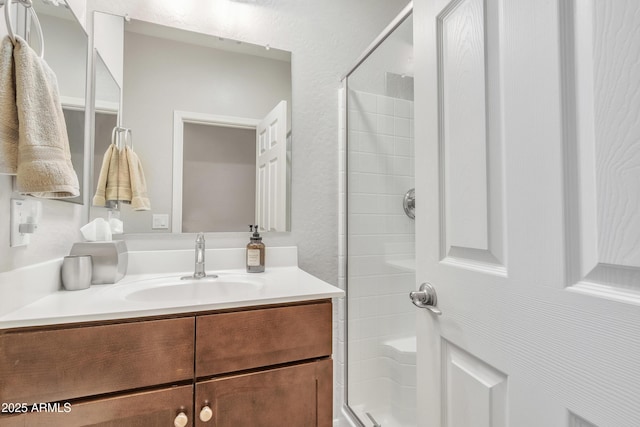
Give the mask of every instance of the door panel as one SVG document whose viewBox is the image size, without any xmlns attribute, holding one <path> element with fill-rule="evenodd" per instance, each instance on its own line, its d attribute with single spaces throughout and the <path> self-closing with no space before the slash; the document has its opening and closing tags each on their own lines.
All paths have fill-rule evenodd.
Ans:
<svg viewBox="0 0 640 427">
<path fill-rule="evenodd" d="M 261 231 L 286 231 L 287 162 L 286 156 L 287 114 L 287 104 L 284 100 L 279 102 L 275 108 L 267 114 L 257 127 L 257 158 L 256 163 L 257 167 L 256 200 L 256 217 Z"/>
<path fill-rule="evenodd" d="M 463 268 L 479 269 L 496 274 L 506 274 L 504 262 L 504 230 L 502 198 L 502 151 L 500 135 L 500 115 L 499 82 L 497 78 L 498 50 L 486 42 L 496 38 L 497 5 L 491 2 L 487 4 L 482 0 L 461 0 L 452 2 L 440 13 L 436 25 L 439 91 L 438 95 L 440 179 L 441 232 L 441 258 L 447 263 Z"/>
<path fill-rule="evenodd" d="M 640 62 L 628 59 L 640 50 L 638 39 L 640 35 L 637 2 L 629 1 L 609 2 L 593 1 L 589 2 L 571 2 L 562 10 L 567 42 L 565 49 L 567 63 L 564 72 L 566 92 L 565 107 L 569 114 L 566 125 L 568 137 L 566 170 L 571 179 L 567 180 L 569 248 L 573 263 L 568 285 L 580 284 L 576 289 L 588 292 L 601 292 L 606 296 L 617 298 L 640 291 L 640 217 L 636 214 L 640 208 L 640 195 L 637 191 L 637 183 L 640 178 L 640 149 L 638 145 L 640 105 Z"/>
<path fill-rule="evenodd" d="M 484 23 L 483 0 L 464 0 L 455 2 L 440 16 L 438 34 L 440 41 L 440 75 L 442 91 L 439 104 L 442 121 L 441 150 L 443 154 L 444 207 L 446 211 L 446 226 L 447 250 L 453 247 L 488 250 L 487 209 L 486 112 Z"/>
<path fill-rule="evenodd" d="M 570 415 L 570 420 L 569 427 L 596 427 L 596 426 L 588 422 L 573 414 Z"/>
<path fill-rule="evenodd" d="M 443 341 L 442 345 L 443 405 L 448 411 L 444 414 L 444 425 L 455 427 L 466 427 L 470 426 L 479 427 L 506 427 L 507 413 L 507 391 L 508 383 L 506 375 L 494 369 L 453 344 Z"/>
<path fill-rule="evenodd" d="M 435 287 L 442 316 L 434 316 L 424 309 L 417 312 L 419 426 L 607 427 L 637 427 L 640 423 L 640 407 L 634 400 L 640 393 L 640 373 L 636 355 L 640 353 L 640 125 L 640 8 L 639 2 L 502 0 L 415 0 L 414 7 L 415 72 L 416 198 L 421 201 L 416 210 L 416 284 L 428 281 Z"/>
</svg>

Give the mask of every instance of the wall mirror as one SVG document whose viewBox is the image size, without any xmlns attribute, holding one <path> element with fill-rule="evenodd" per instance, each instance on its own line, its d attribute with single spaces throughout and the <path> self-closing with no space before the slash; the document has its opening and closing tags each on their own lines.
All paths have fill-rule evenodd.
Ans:
<svg viewBox="0 0 640 427">
<path fill-rule="evenodd" d="M 43 30 L 45 45 L 44 58 L 57 77 L 59 91 L 68 134 L 72 162 L 80 183 L 80 195 L 73 198 L 59 200 L 82 204 L 84 191 L 83 174 L 84 169 L 86 90 L 88 43 L 88 36 L 65 1 L 55 3 L 38 0 L 34 0 L 33 5 Z M 40 50 L 38 36 L 32 29 L 29 39 L 29 43 L 38 53 Z M 31 14 L 26 13 L 25 18 L 29 19 Z M 17 8 L 22 13 L 25 8 Z"/>
<path fill-rule="evenodd" d="M 135 20 L 124 23 L 124 48 L 121 126 L 132 130 L 133 148 L 143 164 L 151 207 L 151 211 L 133 211 L 128 205 L 120 204 L 125 233 L 235 232 L 248 230 L 248 224 L 258 223 L 264 231 L 285 231 L 289 229 L 289 182 L 291 138 L 291 56 L 289 52 Z M 104 153 L 104 148 L 96 146 L 96 159 Z M 276 154 L 272 150 L 276 145 L 283 148 Z M 265 199 L 271 203 L 259 205 Z"/>
</svg>

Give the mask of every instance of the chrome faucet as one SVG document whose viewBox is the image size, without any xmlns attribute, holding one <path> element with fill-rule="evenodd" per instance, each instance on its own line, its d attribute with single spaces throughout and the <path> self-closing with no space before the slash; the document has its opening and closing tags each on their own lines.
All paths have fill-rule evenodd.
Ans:
<svg viewBox="0 0 640 427">
<path fill-rule="evenodd" d="M 207 277 L 216 278 L 216 275 L 207 275 L 205 268 L 205 239 L 203 233 L 198 233 L 195 244 L 195 268 L 193 276 L 185 276 L 181 278 L 182 280 L 195 279 L 201 279 Z"/>
<path fill-rule="evenodd" d="M 194 278 L 198 279 L 202 278 L 206 276 L 205 265 L 205 239 L 203 233 L 198 233 L 195 244 L 195 265 Z"/>
</svg>

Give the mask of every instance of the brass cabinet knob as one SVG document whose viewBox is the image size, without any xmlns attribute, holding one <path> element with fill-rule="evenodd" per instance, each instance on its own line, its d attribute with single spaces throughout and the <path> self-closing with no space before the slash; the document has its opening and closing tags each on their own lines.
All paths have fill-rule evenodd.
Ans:
<svg viewBox="0 0 640 427">
<path fill-rule="evenodd" d="M 199 416 L 200 420 L 203 422 L 207 422 L 211 420 L 213 416 L 213 412 L 211 408 L 207 405 L 205 405 L 201 410 Z"/>
<path fill-rule="evenodd" d="M 188 423 L 188 419 L 187 415 L 183 412 L 181 412 L 175 417 L 174 422 L 174 427 L 185 427 Z"/>
</svg>

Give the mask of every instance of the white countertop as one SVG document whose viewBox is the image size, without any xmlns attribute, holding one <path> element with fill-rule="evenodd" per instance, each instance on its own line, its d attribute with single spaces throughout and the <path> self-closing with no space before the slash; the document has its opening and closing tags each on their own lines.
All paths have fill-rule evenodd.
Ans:
<svg viewBox="0 0 640 427">
<path fill-rule="evenodd" d="M 136 300 L 128 297 L 136 290 L 149 289 L 149 279 L 192 275 L 194 271 L 186 272 L 145 274 L 130 274 L 116 284 L 106 285 L 94 285 L 87 289 L 75 291 L 57 291 L 15 310 L 0 316 L 0 329 L 120 319 L 206 311 L 330 298 L 344 296 L 344 291 L 321 280 L 294 266 L 270 267 L 263 273 L 248 274 L 243 270 L 223 270 L 215 271 L 221 278 L 241 275 L 257 285 L 252 287 L 239 286 L 235 292 L 231 283 L 225 291 L 216 290 L 216 283 L 211 283 L 211 294 L 203 297 L 171 300 L 140 299 Z"/>
</svg>

